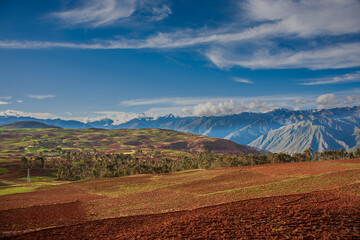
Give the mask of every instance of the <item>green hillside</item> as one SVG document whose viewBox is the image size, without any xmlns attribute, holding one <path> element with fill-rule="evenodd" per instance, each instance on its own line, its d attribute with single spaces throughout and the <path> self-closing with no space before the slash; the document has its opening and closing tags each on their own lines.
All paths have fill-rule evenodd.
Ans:
<svg viewBox="0 0 360 240">
<path fill-rule="evenodd" d="M 158 149 L 170 151 L 195 152 L 200 152 L 206 150 L 222 153 L 229 153 L 233 154 L 250 153 L 256 154 L 260 153 L 256 149 L 238 144 L 227 140 L 212 138 L 195 134 L 179 132 L 171 130 L 153 129 L 122 129 L 116 130 L 94 129 L 85 129 L 81 130 L 69 129 L 14 129 L 8 130 L 2 129 L 0 132 L 0 143 L 3 150 L 2 155 L 10 151 L 13 155 L 19 155 L 26 153 L 54 152 L 54 154 L 60 150 L 72 151 L 83 150 L 123 153 L 132 153 L 137 149 Z"/>
<path fill-rule="evenodd" d="M 42 123 L 41 122 L 33 121 L 18 121 L 20 122 L 16 122 L 8 124 L 7 124 L 0 126 L 0 128 L 5 129 L 22 129 L 26 128 L 37 129 L 46 129 L 55 128 L 59 128 L 59 127 Z"/>
</svg>

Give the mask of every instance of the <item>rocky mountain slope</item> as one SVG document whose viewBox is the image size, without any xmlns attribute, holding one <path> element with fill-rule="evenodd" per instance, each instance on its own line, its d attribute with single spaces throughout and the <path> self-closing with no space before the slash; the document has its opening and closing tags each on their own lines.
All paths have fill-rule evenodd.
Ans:
<svg viewBox="0 0 360 240">
<path fill-rule="evenodd" d="M 338 149 L 340 148 L 349 149 L 349 146 L 343 141 L 337 139 L 330 133 L 326 129 L 326 127 L 319 125 L 315 125 L 310 121 L 303 121 L 301 122 L 284 126 L 278 129 L 269 131 L 269 132 L 261 136 L 249 144 L 249 146 L 257 147 L 261 149 L 268 150 L 272 152 L 287 152 L 291 153 L 296 152 L 302 152 L 309 147 L 316 150 L 321 151 L 332 149 Z"/>
<path fill-rule="evenodd" d="M 348 150 L 354 150 L 360 146 L 360 107 L 336 108 L 332 109 L 292 111 L 285 109 L 279 109 L 266 113 L 244 113 L 236 115 L 213 117 L 183 118 L 177 118 L 172 116 L 160 118 L 156 120 L 146 119 L 135 119 L 120 125 L 119 127 L 131 128 L 150 127 L 165 128 L 201 134 L 213 137 L 219 137 L 231 140 L 238 143 L 247 145 L 273 152 L 301 152 L 307 148 L 311 147 L 314 151 L 333 150 L 341 148 Z"/>
</svg>

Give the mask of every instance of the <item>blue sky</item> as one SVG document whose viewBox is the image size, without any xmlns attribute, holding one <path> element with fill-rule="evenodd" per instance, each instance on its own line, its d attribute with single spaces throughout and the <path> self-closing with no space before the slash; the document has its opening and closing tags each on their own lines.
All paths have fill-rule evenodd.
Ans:
<svg viewBox="0 0 360 240">
<path fill-rule="evenodd" d="M 245 111 L 262 112 L 281 107 L 292 109 L 316 109 L 360 105 L 360 0 L 293 0 L 253 0 L 249 1 L 223 0 L 161 0 L 157 1 L 143 0 L 31 0 L 0 0 L 0 115 L 20 115 L 46 118 L 60 117 L 66 119 L 91 120 L 109 117 L 121 122 L 144 114 L 148 116 L 157 116 L 172 113 L 181 116 L 204 116 L 234 114 Z"/>
</svg>

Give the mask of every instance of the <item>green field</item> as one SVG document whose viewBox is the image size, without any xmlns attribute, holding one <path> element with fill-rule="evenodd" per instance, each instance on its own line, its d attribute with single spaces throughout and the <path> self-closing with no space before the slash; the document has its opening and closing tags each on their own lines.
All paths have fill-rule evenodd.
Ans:
<svg viewBox="0 0 360 240">
<path fill-rule="evenodd" d="M 27 170 L 20 160 L 22 156 L 33 159 L 38 156 L 42 156 L 46 157 L 45 165 L 48 165 L 54 159 L 62 158 L 66 152 L 87 152 L 106 154 L 129 154 L 134 155 L 138 150 L 152 158 L 156 158 L 160 156 L 174 159 L 185 156 L 187 154 L 201 152 L 208 150 L 216 150 L 216 142 L 223 144 L 226 140 L 210 138 L 205 136 L 168 130 L 156 129 L 139 129 L 135 130 L 129 129 L 110 130 L 94 129 L 83 129 L 79 130 L 69 129 L 0 129 L 0 183 L 6 181 L 14 188 L 23 187 L 26 182 L 26 178 Z M 31 179 L 32 183 L 43 182 L 53 182 L 55 179 L 54 171 L 46 168 L 42 169 L 31 169 Z M 257 151 L 246 147 L 238 148 L 239 145 L 230 145 L 225 151 L 229 153 L 256 153 Z M 208 143 L 215 143 L 215 149 L 207 148 Z M 23 191 L 28 188 L 23 188 Z"/>
</svg>

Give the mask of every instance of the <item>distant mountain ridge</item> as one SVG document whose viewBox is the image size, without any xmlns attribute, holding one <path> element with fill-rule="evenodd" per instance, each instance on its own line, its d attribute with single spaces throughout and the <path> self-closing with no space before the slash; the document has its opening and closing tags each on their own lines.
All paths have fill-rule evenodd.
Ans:
<svg viewBox="0 0 360 240">
<path fill-rule="evenodd" d="M 32 117 L 28 117 L 6 116 L 0 116 L 0 125 L 10 124 L 11 123 L 23 121 L 35 121 L 50 125 L 52 125 L 63 128 L 76 129 L 85 129 L 95 127 L 89 124 L 74 120 L 64 120 L 57 118 L 59 119 L 40 119 Z"/>
<path fill-rule="evenodd" d="M 240 114 L 221 116 L 199 117 L 175 117 L 171 114 L 167 116 L 155 119 L 146 117 L 134 119 L 119 125 L 114 125 L 114 121 L 110 119 L 106 119 L 94 122 L 83 123 L 76 121 L 69 121 L 58 119 L 37 119 L 25 118 L 29 120 L 34 120 L 48 124 L 66 128 L 103 128 L 107 129 L 128 128 L 132 129 L 145 128 L 160 128 L 193 133 L 205 135 L 210 137 L 223 138 L 245 145 L 247 145 L 273 152 L 301 152 L 310 146 L 313 150 L 330 150 L 342 148 L 346 150 L 353 150 L 360 147 L 360 106 L 354 107 L 348 107 L 318 110 L 305 110 L 293 111 L 286 109 L 277 109 L 273 111 L 265 113 L 253 113 L 245 112 Z M 0 125 L 3 124 L 23 120 L 24 117 L 0 117 Z"/>
<path fill-rule="evenodd" d="M 360 146 L 360 107 L 346 107 L 320 110 L 307 110 L 293 111 L 286 109 L 277 109 L 273 111 L 265 113 L 251 113 L 245 112 L 240 114 L 224 116 L 175 118 L 171 118 L 163 117 L 156 120 L 142 119 L 134 119 L 118 126 L 122 128 L 140 128 L 155 127 L 195 133 L 213 137 L 224 138 L 242 144 L 251 146 L 273 152 L 301 152 L 310 147 L 314 150 L 332 150 L 342 148 L 346 150 L 353 150 Z"/>
<path fill-rule="evenodd" d="M 48 129 L 51 128 L 61 128 L 56 126 L 46 124 L 36 121 L 19 121 L 21 122 L 16 122 L 8 124 L 2 125 L 1 124 L 0 129 L 15 129 L 32 128 Z"/>
</svg>

